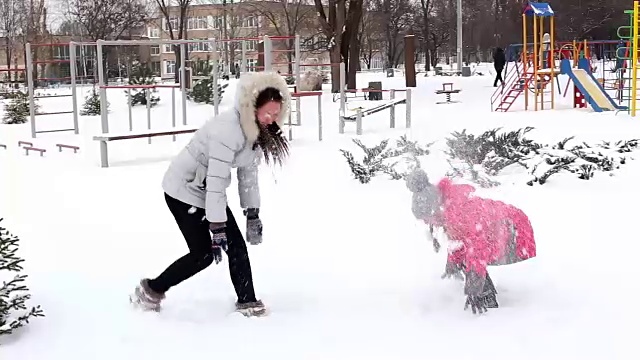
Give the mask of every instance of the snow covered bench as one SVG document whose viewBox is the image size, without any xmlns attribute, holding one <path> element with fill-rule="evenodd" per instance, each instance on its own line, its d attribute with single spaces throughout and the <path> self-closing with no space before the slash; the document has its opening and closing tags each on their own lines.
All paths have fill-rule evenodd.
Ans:
<svg viewBox="0 0 640 360">
<path fill-rule="evenodd" d="M 100 143 L 101 167 L 109 167 L 108 158 L 108 152 L 107 143 L 113 141 L 126 140 L 133 139 L 148 138 L 173 135 L 173 136 L 182 134 L 193 133 L 199 129 L 199 127 L 177 127 L 171 129 L 159 131 L 160 130 L 148 130 L 135 132 L 117 133 L 107 133 L 99 135 L 93 137 L 93 140 L 101 142 Z"/>
</svg>

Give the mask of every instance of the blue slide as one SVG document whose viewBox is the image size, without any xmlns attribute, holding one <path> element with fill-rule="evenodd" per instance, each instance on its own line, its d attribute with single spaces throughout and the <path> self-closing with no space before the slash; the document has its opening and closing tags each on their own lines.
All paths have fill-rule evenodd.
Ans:
<svg viewBox="0 0 640 360">
<path fill-rule="evenodd" d="M 627 110 L 627 107 L 618 105 L 616 103 L 605 90 L 593 75 L 590 70 L 590 64 L 588 59 L 583 58 L 579 60 L 577 69 L 572 68 L 571 63 L 568 59 L 562 60 L 560 66 L 561 73 L 568 75 L 575 85 L 585 97 L 588 104 L 592 107 L 595 112 L 622 110 Z"/>
</svg>

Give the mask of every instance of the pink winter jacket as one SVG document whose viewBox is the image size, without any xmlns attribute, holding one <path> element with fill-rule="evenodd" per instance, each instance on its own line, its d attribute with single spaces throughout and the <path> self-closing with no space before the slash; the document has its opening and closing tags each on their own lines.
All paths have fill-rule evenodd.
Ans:
<svg viewBox="0 0 640 360">
<path fill-rule="evenodd" d="M 503 202 L 478 197 L 471 194 L 476 190 L 472 185 L 456 184 L 446 177 L 437 186 L 442 196 L 442 211 L 434 219 L 426 219 L 427 223 L 443 227 L 451 241 L 461 241 L 461 247 L 455 250 L 449 254 L 449 261 L 459 265 L 463 264 L 468 271 L 474 271 L 483 278 L 486 274 L 486 266 L 491 265 L 497 265 L 510 264 L 534 257 L 536 253 L 536 249 L 533 230 L 529 220 L 525 213 L 519 209 Z"/>
</svg>

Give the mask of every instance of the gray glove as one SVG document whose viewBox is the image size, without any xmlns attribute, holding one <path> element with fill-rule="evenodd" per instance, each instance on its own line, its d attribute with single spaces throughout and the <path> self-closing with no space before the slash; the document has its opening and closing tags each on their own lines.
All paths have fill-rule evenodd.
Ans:
<svg viewBox="0 0 640 360">
<path fill-rule="evenodd" d="M 226 232 L 226 228 L 225 223 L 210 223 L 209 227 L 211 232 L 212 238 L 212 251 L 214 260 L 216 264 L 220 263 L 222 260 L 222 251 L 227 251 L 228 247 Z"/>
<path fill-rule="evenodd" d="M 246 229 L 246 240 L 252 245 L 257 245 L 262 243 L 262 236 L 263 226 L 260 218 L 259 217 L 259 209 L 253 208 L 249 208 L 244 212 L 247 218 Z"/>
</svg>

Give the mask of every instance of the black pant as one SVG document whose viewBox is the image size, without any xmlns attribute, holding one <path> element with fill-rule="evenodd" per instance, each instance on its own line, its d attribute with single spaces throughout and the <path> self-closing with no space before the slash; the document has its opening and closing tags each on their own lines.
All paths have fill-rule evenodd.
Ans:
<svg viewBox="0 0 640 360">
<path fill-rule="evenodd" d="M 213 263 L 212 244 L 211 235 L 209 229 L 209 223 L 205 217 L 205 210 L 188 205 L 165 194 L 165 199 L 170 210 L 187 243 L 190 252 L 178 259 L 156 278 L 149 281 L 149 287 L 159 293 L 164 293 L 174 286 L 202 271 Z M 237 295 L 239 303 L 256 302 L 251 269 L 247 248 L 243 236 L 229 207 L 225 211 L 227 215 L 226 232 L 228 244 L 227 254 L 231 279 Z"/>
<path fill-rule="evenodd" d="M 496 87 L 499 81 L 502 83 L 504 83 L 502 76 L 502 72 L 503 70 L 501 67 L 500 69 L 496 69 L 496 76 L 494 82 L 494 87 Z"/>
</svg>

